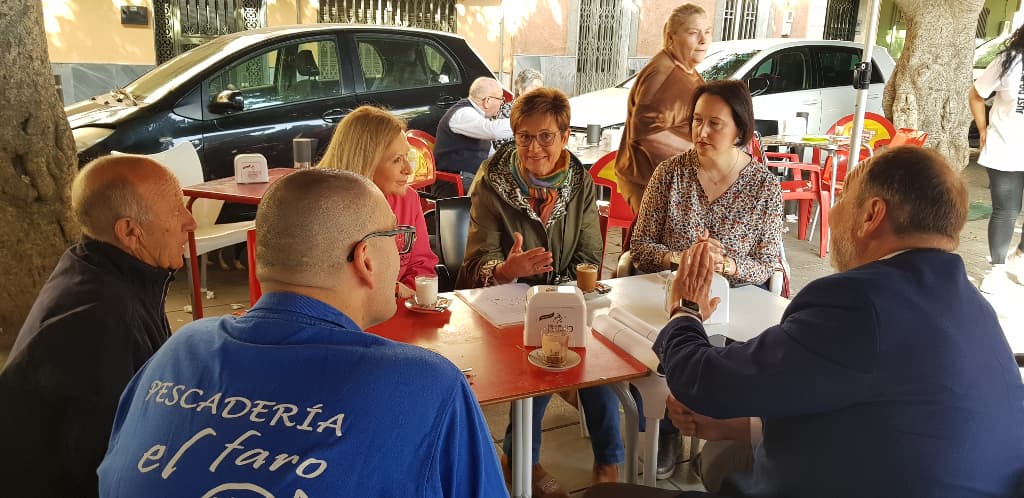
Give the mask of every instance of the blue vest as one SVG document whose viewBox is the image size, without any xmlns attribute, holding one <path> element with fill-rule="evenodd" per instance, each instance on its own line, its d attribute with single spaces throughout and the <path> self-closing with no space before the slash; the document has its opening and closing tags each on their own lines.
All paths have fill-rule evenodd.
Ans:
<svg viewBox="0 0 1024 498">
<path fill-rule="evenodd" d="M 453 114 L 465 107 L 473 107 L 470 99 L 464 98 L 452 106 L 439 121 L 434 152 L 437 169 L 452 172 L 466 172 L 475 174 L 482 162 L 488 158 L 491 144 L 490 140 L 472 138 L 452 131 L 449 123 Z"/>
</svg>

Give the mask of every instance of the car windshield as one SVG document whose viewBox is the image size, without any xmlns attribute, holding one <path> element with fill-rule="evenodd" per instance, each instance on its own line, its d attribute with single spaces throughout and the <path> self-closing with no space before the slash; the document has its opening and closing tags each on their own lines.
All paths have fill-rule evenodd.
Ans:
<svg viewBox="0 0 1024 498">
<path fill-rule="evenodd" d="M 203 62 L 215 60 L 217 54 L 225 51 L 225 42 L 215 39 L 181 54 L 149 71 L 124 87 L 124 90 L 131 94 L 137 101 L 149 103 L 157 99 L 176 85 L 182 80 L 190 77 L 198 66 Z"/>
<path fill-rule="evenodd" d="M 705 81 L 719 80 L 729 78 L 734 76 L 737 69 L 756 55 L 760 50 L 727 51 L 723 50 L 711 54 L 696 67 Z"/>
<path fill-rule="evenodd" d="M 975 50 L 975 57 L 974 68 L 979 69 L 985 69 L 995 59 L 1005 46 L 1006 36 L 1000 36 L 984 43 Z"/>
</svg>

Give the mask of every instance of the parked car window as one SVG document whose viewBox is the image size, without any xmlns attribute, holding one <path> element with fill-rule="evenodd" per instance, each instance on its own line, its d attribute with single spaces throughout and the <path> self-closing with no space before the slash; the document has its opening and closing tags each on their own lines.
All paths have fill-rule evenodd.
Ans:
<svg viewBox="0 0 1024 498">
<path fill-rule="evenodd" d="M 337 58 L 336 42 L 326 39 L 279 46 L 238 62 L 210 78 L 207 85 L 208 99 L 225 90 L 239 90 L 242 94 L 245 111 L 287 103 L 335 96 L 341 94 L 340 69 Z"/>
<path fill-rule="evenodd" d="M 1009 34 L 1005 34 L 985 42 L 977 47 L 975 51 L 975 55 L 974 68 L 983 70 L 988 67 L 1005 47 L 1005 43 Z"/>
<path fill-rule="evenodd" d="M 841 47 L 819 47 L 816 52 L 820 75 L 820 86 L 824 88 L 843 86 L 851 86 L 853 82 L 853 71 L 861 59 L 861 52 L 856 49 Z M 884 77 L 875 63 L 872 68 L 871 83 L 884 83 Z"/>
<path fill-rule="evenodd" d="M 763 94 L 771 94 L 795 91 L 806 90 L 810 88 L 807 67 L 807 56 L 803 51 L 795 50 L 777 52 L 765 59 L 752 70 L 743 80 L 748 80 L 753 77 L 765 77 L 768 81 L 769 85 Z"/>
<path fill-rule="evenodd" d="M 697 68 L 705 81 L 717 80 L 732 77 L 736 70 L 755 56 L 760 51 L 756 50 L 749 50 L 747 51 L 722 51 L 710 54 L 706 59 L 699 64 Z"/>
<path fill-rule="evenodd" d="M 366 89 L 373 91 L 407 89 L 438 85 L 459 84 L 462 79 L 452 58 L 442 49 L 429 40 L 411 37 L 392 37 L 358 36 L 356 39 L 357 49 Z"/>
</svg>

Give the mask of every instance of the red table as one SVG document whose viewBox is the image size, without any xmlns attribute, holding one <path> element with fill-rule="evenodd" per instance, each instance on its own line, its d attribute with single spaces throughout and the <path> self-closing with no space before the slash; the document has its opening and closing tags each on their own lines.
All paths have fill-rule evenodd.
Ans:
<svg viewBox="0 0 1024 498">
<path fill-rule="evenodd" d="M 204 198 L 257 206 L 271 184 L 282 177 L 297 170 L 290 168 L 274 168 L 269 170 L 269 183 L 237 184 L 234 177 L 224 178 L 182 188 L 184 196 L 190 197 L 187 206 L 190 212 L 195 199 Z M 194 319 L 202 318 L 202 296 L 200 278 L 200 272 L 194 232 L 190 232 L 188 243 L 192 272 L 193 304 L 192 313 Z M 255 268 L 252 247 L 250 247 L 248 266 L 251 286 L 254 281 Z M 253 234 L 251 230 L 248 237 L 251 246 L 253 239 Z M 252 297 L 253 289 L 249 289 Z"/>
<path fill-rule="evenodd" d="M 591 332 L 587 349 L 574 349 L 583 358 L 580 365 L 562 372 L 549 372 L 532 365 L 527 358 L 528 350 L 523 344 L 523 326 L 496 328 L 457 297 L 451 295 L 452 305 L 447 311 L 440 313 L 420 313 L 407 310 L 400 299 L 395 317 L 368 330 L 374 333 L 393 340 L 423 347 L 437 352 L 461 368 L 473 368 L 470 377 L 471 386 L 480 404 L 485 405 L 511 401 L 513 405 L 513 435 L 517 451 L 513 451 L 513 496 L 529 496 L 531 491 L 531 474 L 532 397 L 572 389 L 611 384 L 626 407 L 627 415 L 625 436 L 627 453 L 624 475 L 633 480 L 635 463 L 637 414 L 625 381 L 648 376 L 647 367 L 600 336 Z"/>
</svg>

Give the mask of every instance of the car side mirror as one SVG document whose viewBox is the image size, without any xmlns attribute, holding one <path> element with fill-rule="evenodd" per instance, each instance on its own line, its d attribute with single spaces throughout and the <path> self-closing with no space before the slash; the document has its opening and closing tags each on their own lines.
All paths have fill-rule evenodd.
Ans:
<svg viewBox="0 0 1024 498">
<path fill-rule="evenodd" d="M 747 84 L 752 97 L 762 94 L 768 90 L 769 84 L 769 80 L 762 76 L 756 76 L 758 77 L 753 77 L 747 80 Z"/>
<path fill-rule="evenodd" d="M 227 114 L 244 110 L 244 102 L 241 92 L 237 90 L 223 90 L 212 97 L 207 108 L 212 112 L 218 114 Z"/>
</svg>

